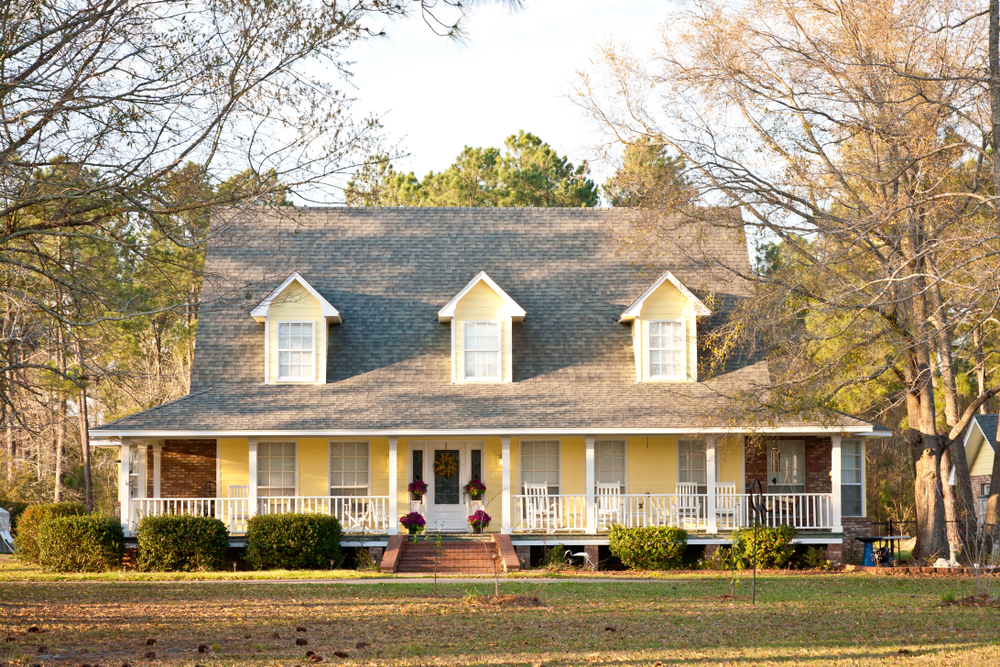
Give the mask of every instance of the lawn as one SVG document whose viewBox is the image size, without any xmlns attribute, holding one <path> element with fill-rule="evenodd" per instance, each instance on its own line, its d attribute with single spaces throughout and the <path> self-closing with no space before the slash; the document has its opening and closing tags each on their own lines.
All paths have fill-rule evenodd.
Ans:
<svg viewBox="0 0 1000 667">
<path fill-rule="evenodd" d="M 756 607 L 749 604 L 749 578 L 740 581 L 735 600 L 724 598 L 730 583 L 719 575 L 687 575 L 676 580 L 627 581 L 502 582 L 502 593 L 540 597 L 543 607 L 497 608 L 469 605 L 468 595 L 493 587 L 482 579 L 440 586 L 437 595 L 429 583 L 347 582 L 339 584 L 271 582 L 0 581 L 0 661 L 17 665 L 184 666 L 265 665 L 313 665 L 306 651 L 316 652 L 325 664 L 450 665 L 490 664 L 545 665 L 723 665 L 1000 665 L 1000 608 L 941 606 L 942 597 L 972 593 L 972 580 L 937 577 L 891 577 L 855 574 L 761 576 Z"/>
</svg>

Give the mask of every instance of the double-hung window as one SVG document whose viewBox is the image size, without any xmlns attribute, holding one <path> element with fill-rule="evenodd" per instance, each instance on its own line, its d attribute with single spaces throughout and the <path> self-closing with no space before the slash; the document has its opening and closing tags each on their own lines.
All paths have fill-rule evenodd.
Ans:
<svg viewBox="0 0 1000 667">
<path fill-rule="evenodd" d="M 330 442 L 330 496 L 369 496 L 369 443 L 365 441 L 358 442 Z"/>
<path fill-rule="evenodd" d="M 524 441 L 520 442 L 521 456 L 521 473 L 522 489 L 527 485 L 545 485 L 549 495 L 558 495 L 560 490 L 559 477 L 560 449 L 558 440 L 543 440 L 541 441 Z"/>
<path fill-rule="evenodd" d="M 278 381 L 312 381 L 315 377 L 315 361 L 314 324 L 310 322 L 280 322 L 278 326 Z"/>
<path fill-rule="evenodd" d="M 707 466 L 706 443 L 704 439 L 679 439 L 678 444 L 678 456 L 679 460 L 678 479 L 679 483 L 693 483 L 697 485 L 697 493 L 702 494 L 707 493 Z"/>
<path fill-rule="evenodd" d="M 648 323 L 649 329 L 648 351 L 649 355 L 649 377 L 653 380 L 685 380 L 685 336 L 684 323 L 680 321 L 652 321 Z"/>
<path fill-rule="evenodd" d="M 625 440 L 596 440 L 595 445 L 595 452 L 596 464 L 595 469 L 597 484 L 619 484 L 621 494 L 626 492 L 625 483 Z"/>
<path fill-rule="evenodd" d="M 295 456 L 296 442 L 262 442 L 258 444 L 257 461 L 257 473 L 258 495 L 263 497 L 270 496 L 296 496 L 295 474 L 296 470 Z"/>
<path fill-rule="evenodd" d="M 805 492 L 805 442 L 801 440 L 782 440 L 772 444 L 769 451 L 768 472 L 768 493 L 788 494 Z"/>
<path fill-rule="evenodd" d="M 465 380 L 500 380 L 500 324 L 487 322 L 466 322 L 463 327 L 464 371 Z"/>
<path fill-rule="evenodd" d="M 863 509 L 862 483 L 863 479 L 863 446 L 860 440 L 844 439 L 841 444 L 841 476 L 842 516 L 863 516 Z"/>
</svg>

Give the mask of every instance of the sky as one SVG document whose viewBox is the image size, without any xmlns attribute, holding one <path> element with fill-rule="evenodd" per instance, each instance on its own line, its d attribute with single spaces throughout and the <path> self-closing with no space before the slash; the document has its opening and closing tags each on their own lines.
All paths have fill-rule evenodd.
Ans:
<svg viewBox="0 0 1000 667">
<path fill-rule="evenodd" d="M 525 8 L 514 13 L 497 5 L 476 8 L 465 23 L 468 38 L 464 45 L 435 35 L 418 17 L 387 26 L 388 40 L 368 40 L 352 49 L 356 112 L 384 114 L 383 123 L 390 139 L 398 142 L 411 156 L 395 161 L 397 170 L 414 171 L 418 177 L 448 168 L 465 145 L 502 147 L 504 139 L 522 129 L 535 134 L 576 165 L 593 156 L 589 147 L 596 143 L 598 129 L 566 97 L 580 68 L 586 68 L 596 46 L 610 38 L 628 42 L 641 54 L 653 50 L 663 18 L 678 4 L 661 0 L 525 0 Z M 593 180 L 601 184 L 612 170 L 608 165 L 591 162 Z"/>
</svg>

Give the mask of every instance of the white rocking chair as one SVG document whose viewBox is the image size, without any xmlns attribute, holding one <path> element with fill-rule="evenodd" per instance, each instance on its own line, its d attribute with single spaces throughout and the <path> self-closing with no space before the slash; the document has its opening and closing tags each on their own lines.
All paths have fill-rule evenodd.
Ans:
<svg viewBox="0 0 1000 667">
<path fill-rule="evenodd" d="M 596 489 L 598 524 L 599 528 L 606 528 L 612 524 L 617 523 L 623 523 L 623 509 L 621 489 L 621 484 L 613 483 L 604 484 L 598 483 Z"/>
</svg>

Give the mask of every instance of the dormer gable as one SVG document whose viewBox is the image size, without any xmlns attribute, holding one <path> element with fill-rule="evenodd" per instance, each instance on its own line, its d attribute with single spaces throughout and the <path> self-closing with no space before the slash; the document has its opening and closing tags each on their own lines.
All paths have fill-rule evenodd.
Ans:
<svg viewBox="0 0 1000 667">
<path fill-rule="evenodd" d="M 474 382 L 512 382 L 512 324 L 523 320 L 527 313 L 495 282 L 484 271 L 480 272 L 438 312 L 439 322 L 450 323 L 452 343 L 451 351 L 452 383 Z"/>
<path fill-rule="evenodd" d="M 711 310 L 670 271 L 666 271 L 619 316 L 619 323 L 632 323 L 633 345 L 637 382 L 692 382 L 697 380 L 697 318 L 711 315 Z"/>
<path fill-rule="evenodd" d="M 251 311 L 251 316 L 259 323 L 264 324 L 264 384 L 325 384 L 326 374 L 329 324 L 343 322 L 340 312 L 331 304 L 297 272 L 294 272 Z"/>
</svg>

